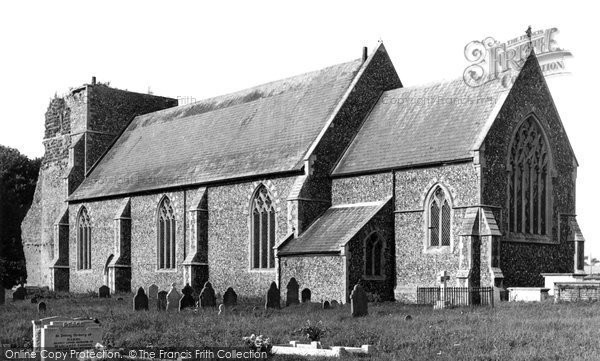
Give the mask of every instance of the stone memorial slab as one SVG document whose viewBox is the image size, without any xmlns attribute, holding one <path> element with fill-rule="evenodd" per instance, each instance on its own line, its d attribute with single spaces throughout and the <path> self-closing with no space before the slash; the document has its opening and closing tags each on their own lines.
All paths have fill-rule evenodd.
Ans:
<svg viewBox="0 0 600 361">
<path fill-rule="evenodd" d="M 358 284 L 354 286 L 354 287 L 352 292 L 350 296 L 351 302 L 351 313 L 353 317 L 367 316 L 368 312 L 368 298 L 366 293 L 362 287 Z"/>
<path fill-rule="evenodd" d="M 310 289 L 306 288 L 302 290 L 301 295 L 301 302 L 304 303 L 311 302 L 311 293 Z"/>
<path fill-rule="evenodd" d="M 148 297 L 145 293 L 144 287 L 140 287 L 134 297 L 133 302 L 133 307 L 134 311 L 149 310 L 149 302 Z"/>
<path fill-rule="evenodd" d="M 13 293 L 13 301 L 20 301 L 24 300 L 27 294 L 26 290 L 21 284 Z"/>
<path fill-rule="evenodd" d="M 33 327 L 33 338 L 32 336 L 33 350 L 36 351 L 40 351 L 42 344 L 41 332 L 44 327 L 51 325 L 53 322 L 57 325 L 66 323 L 70 322 L 79 327 L 84 327 L 80 325 L 84 325 L 87 327 L 97 327 L 99 326 L 97 322 L 91 319 L 81 318 L 75 318 L 60 316 L 55 316 L 32 321 Z"/>
<path fill-rule="evenodd" d="M 103 330 L 100 325 L 90 320 L 78 321 L 72 320 L 70 321 L 53 321 L 41 328 L 40 337 L 40 347 L 42 352 L 42 356 L 44 355 L 44 350 L 55 352 L 69 352 L 64 360 L 77 360 L 71 355 L 70 351 L 81 351 L 95 348 L 96 344 L 101 343 Z M 50 358 L 45 359 L 42 357 L 41 361 L 50 360 Z"/>
<path fill-rule="evenodd" d="M 324 309 L 330 309 L 331 307 L 330 302 L 326 300 L 324 302 L 323 300 L 322 307 Z"/>
<path fill-rule="evenodd" d="M 108 286 L 104 285 L 99 288 L 98 295 L 99 298 L 110 298 L 110 289 Z"/>
<path fill-rule="evenodd" d="M 168 292 L 167 297 L 167 305 L 166 310 L 169 311 L 173 310 L 177 311 L 179 307 L 179 301 L 181 297 L 180 293 L 175 289 L 176 285 L 177 284 L 173 283 L 170 291 Z"/>
<path fill-rule="evenodd" d="M 156 300 L 158 296 L 159 289 L 157 285 L 153 284 L 148 287 L 148 289 L 147 294 L 150 300 Z"/>
<path fill-rule="evenodd" d="M 286 306 L 292 305 L 295 304 L 299 304 L 299 286 L 295 278 L 293 276 L 288 283 L 287 285 L 286 302 Z"/>
<path fill-rule="evenodd" d="M 157 307 L 158 311 L 166 311 L 167 307 L 167 296 L 168 292 L 166 291 L 159 291 L 157 295 Z"/>
<path fill-rule="evenodd" d="M 199 301 L 200 307 L 204 308 L 209 307 L 216 307 L 216 299 L 215 292 L 213 288 L 211 282 L 207 281 L 204 286 L 201 292 L 199 297 Z"/>
<path fill-rule="evenodd" d="M 233 307 L 237 305 L 237 295 L 233 288 L 229 287 L 226 291 L 223 296 L 223 303 L 225 307 Z"/>
<path fill-rule="evenodd" d="M 182 289 L 183 296 L 180 298 L 179 303 L 179 311 L 181 311 L 187 308 L 192 308 L 194 307 L 196 302 L 195 301 L 193 295 L 193 290 L 189 283 Z"/>
<path fill-rule="evenodd" d="M 266 296 L 265 309 L 273 308 L 276 309 L 280 309 L 280 293 L 276 283 L 272 282 Z"/>
<path fill-rule="evenodd" d="M 45 313 L 47 311 L 47 307 L 45 302 L 41 302 L 39 303 L 38 304 L 38 308 L 37 306 L 38 313 Z"/>
</svg>

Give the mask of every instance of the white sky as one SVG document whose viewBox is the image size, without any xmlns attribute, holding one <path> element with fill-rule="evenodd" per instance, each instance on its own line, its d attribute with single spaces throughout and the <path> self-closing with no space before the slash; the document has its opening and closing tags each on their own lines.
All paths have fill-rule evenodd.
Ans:
<svg viewBox="0 0 600 361">
<path fill-rule="evenodd" d="M 379 39 L 383 40 L 405 86 L 460 77 L 467 64 L 462 51 L 468 42 L 490 36 L 502 42 L 521 35 L 529 24 L 536 30 L 556 27 L 561 32 L 555 37 L 559 46 L 571 51 L 574 57 L 565 61 L 570 75 L 550 77 L 548 82 L 560 114 L 580 164 L 577 186 L 577 207 L 578 219 L 587 240 L 586 250 L 600 257 L 600 227 L 595 227 L 594 220 L 598 215 L 599 192 L 594 185 L 599 179 L 598 158 L 594 150 L 600 77 L 598 73 L 599 47 L 598 12 L 594 2 L 532 1 L 458 2 L 413 1 L 409 4 L 372 1 L 304 1 L 295 3 L 251 1 L 238 2 L 127 1 L 7 1 L 0 3 L 0 144 L 16 148 L 30 157 L 43 156 L 42 144 L 44 115 L 49 101 L 55 93 L 64 94 L 70 88 L 89 82 L 94 74 L 100 82 L 110 81 L 112 86 L 129 90 L 173 97 L 190 96 L 201 99 L 358 58 L 364 45 L 372 49 Z"/>
</svg>

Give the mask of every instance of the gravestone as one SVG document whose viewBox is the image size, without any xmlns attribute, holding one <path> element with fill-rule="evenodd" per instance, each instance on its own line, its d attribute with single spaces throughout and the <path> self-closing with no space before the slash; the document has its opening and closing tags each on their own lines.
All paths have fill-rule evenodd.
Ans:
<svg viewBox="0 0 600 361">
<path fill-rule="evenodd" d="M 331 304 L 331 308 L 337 308 L 339 306 L 339 302 L 336 300 L 332 300 L 330 304 Z"/>
<path fill-rule="evenodd" d="M 166 310 L 169 311 L 174 310 L 178 310 L 179 305 L 179 301 L 181 297 L 180 293 L 175 288 L 176 284 L 174 283 L 173 283 L 170 291 L 168 292 L 167 297 L 167 305 Z"/>
<path fill-rule="evenodd" d="M 368 312 L 368 300 L 367 295 L 363 288 L 358 283 L 354 287 L 352 292 L 350 296 L 351 302 L 351 313 L 353 317 L 367 316 Z"/>
<path fill-rule="evenodd" d="M 110 290 L 108 286 L 104 285 L 99 288 L 98 295 L 99 298 L 110 298 Z"/>
<path fill-rule="evenodd" d="M 1 284 L 0 287 L 0 305 L 3 305 L 5 302 L 5 290 L 3 286 Z"/>
<path fill-rule="evenodd" d="M 311 293 L 310 289 L 306 288 L 302 290 L 301 295 L 301 302 L 304 303 L 311 302 Z"/>
<path fill-rule="evenodd" d="M 68 351 L 72 350 L 79 351 L 95 348 L 96 344 L 102 342 L 102 330 L 97 321 L 89 319 L 56 316 L 32 321 L 33 327 L 33 351 L 40 351 L 44 349 L 54 351 Z"/>
<path fill-rule="evenodd" d="M 329 301 L 325 300 L 322 304 L 322 308 L 325 309 L 329 309 L 331 308 L 330 303 Z"/>
<path fill-rule="evenodd" d="M 38 312 L 39 313 L 45 313 L 47 311 L 47 307 L 45 303 L 46 302 L 41 302 L 39 303 L 38 304 L 38 308 L 37 306 Z"/>
<path fill-rule="evenodd" d="M 237 295 L 235 291 L 234 291 L 232 287 L 229 287 L 226 291 L 223 296 L 223 303 L 225 307 L 233 307 L 237 305 Z"/>
<path fill-rule="evenodd" d="M 287 285 L 286 302 L 286 306 L 288 306 L 294 304 L 299 304 L 299 286 L 295 278 L 293 276 L 288 283 Z"/>
<path fill-rule="evenodd" d="M 208 280 L 204 285 L 199 297 L 199 303 L 201 308 L 212 307 L 216 307 L 216 298 L 214 288 L 213 290 L 212 285 Z"/>
<path fill-rule="evenodd" d="M 158 311 L 166 311 L 167 307 L 167 296 L 168 292 L 166 291 L 159 291 L 157 295 L 157 307 Z"/>
<path fill-rule="evenodd" d="M 222 305 L 219 305 L 218 311 L 218 315 L 220 315 L 224 313 L 225 308 L 224 304 L 220 304 Z"/>
<path fill-rule="evenodd" d="M 280 295 L 279 290 L 276 283 L 272 282 L 266 296 L 265 309 L 273 308 L 278 309 L 280 308 Z"/>
<path fill-rule="evenodd" d="M 195 305 L 195 301 L 192 295 L 193 291 L 192 287 L 188 283 L 182 290 L 183 295 L 179 301 L 179 311 L 181 311 L 187 308 L 193 308 Z"/>
<path fill-rule="evenodd" d="M 25 288 L 21 284 L 13 293 L 13 301 L 21 301 L 25 299 L 27 293 Z"/>
<path fill-rule="evenodd" d="M 147 310 L 149 309 L 148 300 L 148 296 L 146 295 L 143 287 L 140 287 L 137 292 L 133 300 L 133 307 L 134 311 Z"/>
<path fill-rule="evenodd" d="M 157 299 L 159 289 L 157 285 L 153 284 L 148 287 L 148 290 L 147 294 L 149 298 L 150 299 L 154 300 Z"/>
</svg>

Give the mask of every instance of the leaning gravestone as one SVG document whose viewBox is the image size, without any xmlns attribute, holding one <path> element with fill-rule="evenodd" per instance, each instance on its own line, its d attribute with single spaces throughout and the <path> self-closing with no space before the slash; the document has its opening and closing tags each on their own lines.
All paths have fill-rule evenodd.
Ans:
<svg viewBox="0 0 600 361">
<path fill-rule="evenodd" d="M 21 301 L 25 299 L 27 293 L 25 288 L 21 284 L 13 293 L 13 301 Z"/>
<path fill-rule="evenodd" d="M 133 307 L 134 311 L 146 310 L 146 312 L 149 308 L 148 301 L 148 296 L 146 295 L 143 287 L 140 287 L 137 292 L 133 300 Z"/>
<path fill-rule="evenodd" d="M 33 321 L 33 351 L 47 350 L 52 351 L 65 351 L 70 352 L 70 350 L 79 351 L 94 348 L 97 344 L 102 342 L 102 330 L 96 321 L 89 319 L 73 318 L 57 316 Z"/>
<path fill-rule="evenodd" d="M 201 308 L 212 307 L 216 307 L 216 299 L 215 292 L 211 284 L 208 280 L 204 285 L 199 297 L 199 303 Z"/>
<path fill-rule="evenodd" d="M 287 286 L 286 302 L 286 306 L 288 306 L 294 304 L 299 304 L 299 286 L 295 278 L 293 276 L 288 283 Z"/>
<path fill-rule="evenodd" d="M 150 300 L 151 298 L 152 300 L 157 299 L 158 295 L 158 291 L 159 289 L 157 285 L 153 284 L 149 286 L 147 294 Z"/>
<path fill-rule="evenodd" d="M 39 303 L 38 304 L 38 308 L 37 306 L 38 313 L 45 313 L 47 311 L 47 307 L 45 302 L 41 302 Z"/>
<path fill-rule="evenodd" d="M 0 284 L 0 305 L 3 305 L 5 302 L 5 291 L 4 287 Z"/>
<path fill-rule="evenodd" d="M 98 295 L 99 298 L 110 298 L 110 290 L 108 286 L 104 285 L 99 288 Z"/>
<path fill-rule="evenodd" d="M 301 301 L 302 303 L 306 303 L 311 301 L 311 291 L 307 288 L 306 288 L 302 290 L 301 295 Z"/>
<path fill-rule="evenodd" d="M 276 283 L 272 282 L 266 296 L 265 309 L 272 308 L 279 309 L 280 307 L 280 295 L 279 290 Z"/>
<path fill-rule="evenodd" d="M 364 316 L 368 314 L 368 298 L 366 293 L 362 287 L 358 283 L 354 288 L 350 296 L 351 302 L 351 313 L 353 317 L 357 317 Z"/>
<path fill-rule="evenodd" d="M 158 311 L 166 311 L 167 307 L 167 291 L 159 291 L 157 295 L 157 307 Z"/>
<path fill-rule="evenodd" d="M 192 295 L 193 294 L 193 290 L 189 284 L 189 282 L 182 290 L 183 295 L 180 300 L 179 303 L 179 311 L 181 311 L 187 308 L 193 308 L 195 305 L 195 301 Z"/>
<path fill-rule="evenodd" d="M 169 311 L 174 310 L 178 310 L 179 305 L 179 301 L 181 297 L 181 296 L 175 287 L 176 285 L 177 284 L 173 283 L 170 291 L 168 292 L 167 297 L 167 305 L 166 310 Z"/>
<path fill-rule="evenodd" d="M 226 291 L 223 296 L 223 303 L 225 307 L 233 307 L 237 305 L 237 295 L 231 286 Z"/>
</svg>

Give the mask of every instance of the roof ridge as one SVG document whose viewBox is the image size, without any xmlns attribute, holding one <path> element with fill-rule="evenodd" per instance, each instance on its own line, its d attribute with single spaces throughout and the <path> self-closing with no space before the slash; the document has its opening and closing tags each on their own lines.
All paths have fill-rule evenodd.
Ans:
<svg viewBox="0 0 600 361">
<path fill-rule="evenodd" d="M 303 82 L 299 81 L 314 78 L 321 74 L 328 74 L 333 68 L 349 67 L 354 64 L 360 65 L 360 59 L 357 58 L 350 61 L 340 63 L 275 80 L 234 91 L 198 100 L 192 103 L 172 107 L 141 115 L 135 118 L 143 119 L 165 114 L 174 113 L 173 119 L 187 116 L 194 108 L 208 108 L 203 111 L 193 112 L 193 114 L 198 114 L 226 108 L 235 105 L 247 103 L 260 99 L 270 98 L 290 91 L 297 91 L 312 83 L 305 81 Z M 277 90 L 274 86 L 287 83 L 285 82 L 297 82 L 296 87 L 288 87 Z M 268 93 L 262 92 L 259 97 L 256 92 L 261 90 L 268 90 Z"/>
<path fill-rule="evenodd" d="M 463 77 L 456 77 L 458 78 L 446 79 L 442 79 L 420 84 L 416 84 L 388 90 L 383 93 L 387 93 L 399 91 L 406 91 L 424 89 L 431 88 L 437 86 L 446 85 L 464 82 Z M 464 85 L 469 88 L 475 90 L 481 87 L 493 87 L 493 84 L 500 81 L 495 80 L 493 81 L 489 81 L 478 86 L 474 87 L 470 86 L 465 83 Z M 509 91 L 510 87 L 504 88 L 506 87 L 498 86 L 494 86 L 499 89 L 499 93 Z"/>
</svg>

